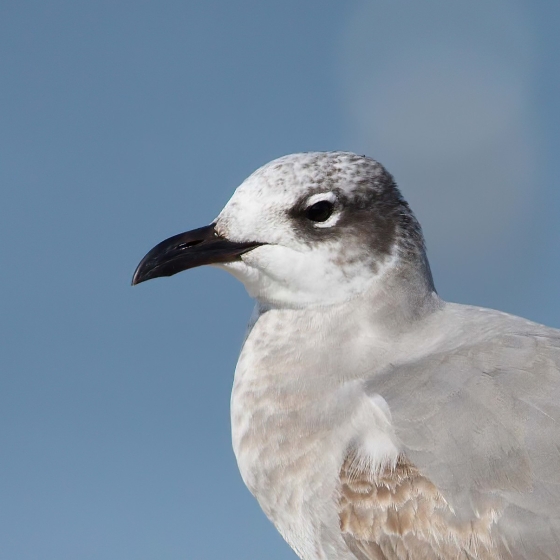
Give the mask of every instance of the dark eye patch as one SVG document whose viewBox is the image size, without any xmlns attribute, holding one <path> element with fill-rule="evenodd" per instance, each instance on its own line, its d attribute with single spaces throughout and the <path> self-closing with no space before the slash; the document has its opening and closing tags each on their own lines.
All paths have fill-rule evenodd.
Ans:
<svg viewBox="0 0 560 560">
<path fill-rule="evenodd" d="M 306 218 L 312 221 L 317 222 L 325 222 L 332 214 L 334 210 L 334 205 L 331 201 L 323 200 L 317 202 L 306 208 L 305 213 Z"/>
</svg>

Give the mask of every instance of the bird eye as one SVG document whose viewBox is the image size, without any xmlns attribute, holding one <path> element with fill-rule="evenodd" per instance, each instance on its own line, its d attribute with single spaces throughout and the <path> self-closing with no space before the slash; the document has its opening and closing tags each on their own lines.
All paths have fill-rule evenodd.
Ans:
<svg viewBox="0 0 560 560">
<path fill-rule="evenodd" d="M 331 201 L 323 200 L 315 203 L 310 206 L 305 210 L 305 214 L 308 219 L 315 222 L 325 222 L 332 214 L 334 209 L 334 205 Z"/>
</svg>

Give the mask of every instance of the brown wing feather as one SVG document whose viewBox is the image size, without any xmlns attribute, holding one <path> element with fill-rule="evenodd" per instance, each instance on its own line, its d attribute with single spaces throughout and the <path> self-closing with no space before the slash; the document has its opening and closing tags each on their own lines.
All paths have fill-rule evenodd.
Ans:
<svg viewBox="0 0 560 560">
<path fill-rule="evenodd" d="M 499 512 L 489 511 L 472 520 L 458 520 L 453 514 L 444 498 L 433 484 L 425 477 L 403 456 L 399 456 L 397 464 L 376 473 L 356 460 L 356 456 L 351 453 L 347 457 L 340 471 L 340 486 L 339 515 L 342 534 L 347 545 L 358 560 L 505 560 L 511 557 L 494 545 L 490 534 L 495 517 Z"/>
</svg>

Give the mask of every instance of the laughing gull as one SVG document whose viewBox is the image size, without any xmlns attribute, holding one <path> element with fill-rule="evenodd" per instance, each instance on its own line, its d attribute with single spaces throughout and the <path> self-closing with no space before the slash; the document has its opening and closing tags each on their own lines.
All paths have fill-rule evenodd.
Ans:
<svg viewBox="0 0 560 560">
<path fill-rule="evenodd" d="M 560 560 L 560 331 L 494 310 L 443 302 L 435 291 L 420 226 L 387 170 L 373 159 L 346 152 L 293 154 L 275 160 L 256 171 L 242 184 L 212 224 L 162 241 L 143 258 L 134 275 L 133 284 L 205 264 L 221 267 L 242 281 L 257 303 L 236 368 L 231 404 L 233 446 L 243 480 L 286 541 L 303 560 Z"/>
</svg>

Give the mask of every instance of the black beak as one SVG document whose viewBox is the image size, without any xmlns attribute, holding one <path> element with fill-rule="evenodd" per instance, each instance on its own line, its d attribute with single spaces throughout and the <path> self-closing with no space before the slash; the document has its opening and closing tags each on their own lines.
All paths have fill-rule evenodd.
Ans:
<svg viewBox="0 0 560 560">
<path fill-rule="evenodd" d="M 203 265 L 230 262 L 238 260 L 242 254 L 262 244 L 257 242 L 233 242 L 218 236 L 214 228 L 214 224 L 173 236 L 163 241 L 150 250 L 140 262 L 133 276 L 132 285 L 136 285 L 147 280 L 159 277 L 170 276 L 187 269 Z"/>
</svg>

